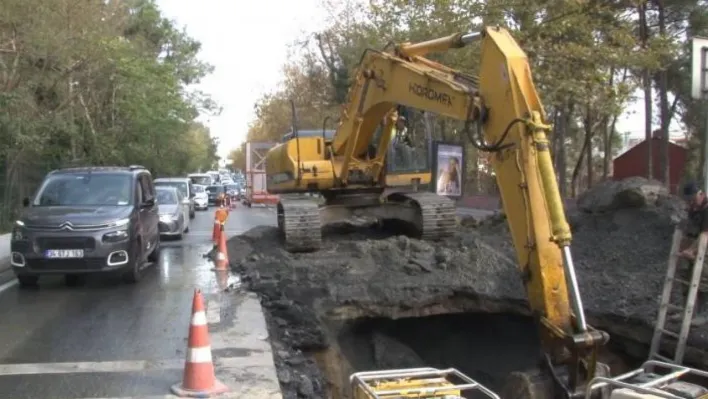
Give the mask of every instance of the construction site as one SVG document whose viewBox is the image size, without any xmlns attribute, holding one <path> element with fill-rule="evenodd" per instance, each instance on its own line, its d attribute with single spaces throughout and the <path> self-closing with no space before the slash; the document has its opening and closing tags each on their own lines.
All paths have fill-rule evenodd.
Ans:
<svg viewBox="0 0 708 399">
<path fill-rule="evenodd" d="M 708 200 L 697 184 L 687 184 L 678 199 L 675 184 L 645 179 L 640 171 L 627 178 L 607 179 L 565 202 L 551 152 L 553 129 L 534 84 L 527 59 L 518 42 L 502 27 L 486 27 L 480 32 L 462 33 L 416 43 L 400 43 L 390 52 L 364 51 L 334 133 L 299 130 L 295 102 L 291 100 L 292 130 L 278 143 L 268 144 L 257 170 L 247 166 L 249 186 L 256 190 L 256 174 L 262 177 L 267 194 L 276 196 L 276 227 L 260 226 L 228 241 L 230 265 L 260 298 L 266 315 L 280 385 L 285 398 L 378 399 L 407 398 L 468 398 L 513 399 L 598 398 L 605 399 L 708 398 L 708 385 L 678 379 L 692 375 L 706 378 L 708 330 L 703 309 L 703 265 L 708 237 Z M 467 217 L 458 209 L 466 167 L 466 144 L 487 155 L 502 204 L 498 212 L 482 217 Z M 464 142 L 432 141 L 431 127 L 424 146 L 416 146 L 407 134 L 411 108 L 459 121 Z M 431 54 L 480 42 L 481 48 L 479 76 L 468 75 L 425 58 Z"/>
<path fill-rule="evenodd" d="M 280 383 L 285 398 L 350 398 L 348 376 L 356 371 L 418 367 L 454 367 L 498 393 L 510 372 L 536 367 L 540 348 L 537 330 L 530 312 L 505 217 L 501 212 L 482 220 L 459 218 L 457 235 L 443 241 L 431 242 L 389 233 L 362 219 L 326 227 L 320 252 L 294 254 L 284 250 L 277 228 L 261 226 L 228 241 L 232 267 L 242 275 L 249 288 L 259 294 L 265 310 Z M 573 231 L 572 249 L 588 322 L 612 337 L 601 353 L 601 361 L 611 366 L 613 376 L 639 366 L 647 358 L 664 281 L 674 227 L 685 215 L 683 200 L 668 194 L 661 184 L 641 178 L 632 178 L 619 182 L 607 182 L 584 194 L 567 214 Z M 684 362 L 699 367 L 708 366 L 708 326 L 692 327 Z M 667 339 L 664 348 L 676 344 Z"/>
</svg>

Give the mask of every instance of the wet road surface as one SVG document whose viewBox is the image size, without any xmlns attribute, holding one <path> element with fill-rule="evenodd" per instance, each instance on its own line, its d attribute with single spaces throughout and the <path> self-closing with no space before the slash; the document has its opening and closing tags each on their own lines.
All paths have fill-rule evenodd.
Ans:
<svg viewBox="0 0 708 399">
<path fill-rule="evenodd" d="M 214 273 L 212 263 L 202 256 L 211 248 L 213 210 L 199 212 L 181 241 L 163 240 L 160 261 L 148 269 L 143 280 L 135 285 L 126 285 L 116 278 L 92 276 L 81 287 L 66 287 L 60 277 L 42 278 L 38 289 L 20 290 L 16 285 L 0 293 L 0 399 L 153 398 L 169 397 L 169 387 L 182 380 L 194 288 L 200 288 L 205 296 L 213 357 L 219 379 L 233 389 L 226 397 L 279 398 L 279 389 L 273 366 L 265 325 L 258 300 L 253 296 L 238 289 L 238 277 Z M 273 208 L 239 208 L 231 213 L 226 226 L 228 238 L 258 225 L 276 223 Z"/>
</svg>

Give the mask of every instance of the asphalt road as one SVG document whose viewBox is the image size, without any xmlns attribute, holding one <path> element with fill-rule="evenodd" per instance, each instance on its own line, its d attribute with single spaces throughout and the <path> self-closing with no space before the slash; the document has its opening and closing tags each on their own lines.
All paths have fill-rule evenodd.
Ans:
<svg viewBox="0 0 708 399">
<path fill-rule="evenodd" d="M 256 299 L 245 293 L 239 293 L 237 276 L 218 274 L 212 270 L 213 264 L 202 256 L 210 249 L 213 210 L 198 212 L 189 231 L 181 241 L 163 241 L 160 261 L 148 270 L 143 280 L 136 285 L 125 285 L 120 280 L 97 276 L 91 278 L 81 287 L 66 287 L 62 278 L 42 278 L 39 289 L 21 290 L 15 285 L 0 292 L 0 399 L 147 398 L 169 397 L 169 387 L 182 380 L 182 376 L 194 288 L 200 288 L 205 296 L 212 349 L 218 376 L 224 382 L 234 384 L 244 377 L 242 367 L 264 367 L 263 375 L 270 373 L 266 363 L 272 362 L 265 328 Z M 228 219 L 226 229 L 229 237 L 243 232 L 256 225 L 276 223 L 273 209 L 259 208 L 241 208 L 235 210 Z M 260 380 L 271 380 L 270 388 L 278 390 L 274 373 Z M 267 354 L 261 358 L 249 357 L 245 351 L 257 351 Z M 241 392 L 231 397 L 278 397 L 265 395 L 252 395 Z M 223 290 L 229 285 L 233 288 L 228 293 Z"/>
<path fill-rule="evenodd" d="M 205 295 L 213 355 L 218 377 L 224 382 L 241 386 L 231 397 L 276 398 L 278 386 L 273 370 L 267 335 L 257 300 L 240 291 L 238 277 L 215 273 L 211 262 L 202 256 L 211 248 L 213 210 L 198 212 L 188 232 L 181 241 L 163 240 L 160 261 L 148 270 L 143 280 L 136 285 L 126 285 L 116 278 L 93 276 L 81 287 L 66 287 L 60 277 L 41 279 L 39 289 L 21 290 L 14 284 L 0 293 L 0 399 L 155 398 L 169 397 L 169 387 L 182 379 L 193 292 L 198 287 Z M 275 225 L 275 214 L 272 208 L 240 208 L 233 210 L 226 224 L 227 237 L 237 235 L 257 225 Z M 460 215 L 476 215 L 485 211 L 460 209 Z M 261 391 L 243 391 L 254 380 Z"/>
</svg>

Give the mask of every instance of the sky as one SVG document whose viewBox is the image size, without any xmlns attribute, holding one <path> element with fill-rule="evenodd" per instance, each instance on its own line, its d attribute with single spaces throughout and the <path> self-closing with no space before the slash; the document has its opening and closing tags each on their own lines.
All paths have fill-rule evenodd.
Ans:
<svg viewBox="0 0 708 399">
<path fill-rule="evenodd" d="M 201 117 L 202 121 L 210 128 L 212 135 L 220 140 L 219 154 L 223 159 L 245 139 L 249 124 L 254 118 L 253 105 L 264 94 L 277 88 L 282 76 L 282 66 L 287 60 L 289 45 L 304 34 L 319 30 L 325 26 L 325 15 L 320 6 L 320 0 L 260 0 L 252 2 L 243 2 L 224 0 L 156 0 L 166 17 L 176 21 L 179 26 L 185 27 L 189 35 L 202 43 L 200 58 L 215 67 L 214 73 L 205 78 L 197 88 L 209 94 L 224 109 L 219 116 Z M 643 102 L 641 95 L 618 120 L 618 132 L 630 132 L 630 137 L 644 137 Z M 673 124 L 670 129 L 673 137 L 680 128 Z"/>
<path fill-rule="evenodd" d="M 317 31 L 324 26 L 325 15 L 320 9 L 320 0 L 257 0 L 252 2 L 228 0 L 156 0 L 164 15 L 186 29 L 189 35 L 202 43 L 201 59 L 215 66 L 214 73 L 204 79 L 197 88 L 209 94 L 224 109 L 219 116 L 202 118 L 214 136 L 220 140 L 219 155 L 225 157 L 245 139 L 249 124 L 254 117 L 253 106 L 261 95 L 276 88 L 281 78 L 282 67 L 286 61 L 288 46 L 307 32 Z"/>
</svg>

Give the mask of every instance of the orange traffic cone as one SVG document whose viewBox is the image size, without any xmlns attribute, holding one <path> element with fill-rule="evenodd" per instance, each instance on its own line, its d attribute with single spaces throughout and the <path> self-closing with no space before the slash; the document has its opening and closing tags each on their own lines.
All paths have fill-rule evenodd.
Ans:
<svg viewBox="0 0 708 399">
<path fill-rule="evenodd" d="M 215 219 L 213 228 L 212 239 L 214 246 L 218 245 L 219 239 L 219 237 L 221 233 L 221 226 L 222 226 L 220 222 L 216 217 Z"/>
<path fill-rule="evenodd" d="M 219 242 L 216 255 L 214 260 L 216 265 L 215 270 L 229 270 L 229 263 L 227 251 L 226 240 L 226 235 L 223 229 L 223 225 L 222 225 Z"/>
<path fill-rule="evenodd" d="M 229 286 L 229 271 L 227 270 L 216 270 L 215 274 L 216 272 L 217 285 L 221 291 L 226 290 Z"/>
<path fill-rule="evenodd" d="M 206 315 L 203 298 L 200 290 L 196 289 L 193 300 L 192 316 L 189 333 L 187 353 L 183 378 L 183 382 L 175 384 L 171 388 L 172 393 L 180 397 L 203 398 L 208 398 L 228 391 L 228 387 L 216 379 L 214 369 L 208 331 Z"/>
</svg>

